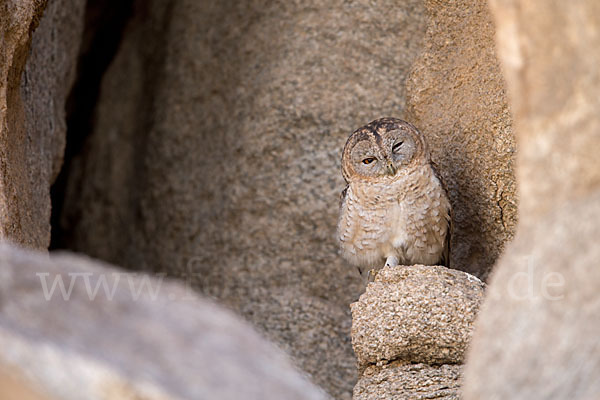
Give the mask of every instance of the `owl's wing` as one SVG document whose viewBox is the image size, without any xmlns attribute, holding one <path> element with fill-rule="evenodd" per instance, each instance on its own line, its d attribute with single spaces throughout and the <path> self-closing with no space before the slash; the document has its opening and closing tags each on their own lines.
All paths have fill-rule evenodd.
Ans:
<svg viewBox="0 0 600 400">
<path fill-rule="evenodd" d="M 340 201 L 339 203 L 340 209 L 342 208 L 346 195 L 348 188 L 348 184 L 342 191 L 340 195 Z"/>
<path fill-rule="evenodd" d="M 453 233 L 453 212 L 452 208 L 450 208 L 448 224 L 448 228 L 446 236 L 444 249 L 442 255 L 442 263 L 446 268 L 451 268 L 450 262 L 451 240 Z"/>
<path fill-rule="evenodd" d="M 442 254 L 441 262 L 445 267 L 450 268 L 451 243 L 451 239 L 453 234 L 453 211 L 451 207 L 448 214 L 448 224 L 444 247 Z M 447 187 L 443 178 L 439 172 L 438 168 L 439 168 L 435 162 L 431 161 L 431 167 L 435 175 L 438 179 L 447 197 L 449 198 L 448 191 Z"/>
</svg>

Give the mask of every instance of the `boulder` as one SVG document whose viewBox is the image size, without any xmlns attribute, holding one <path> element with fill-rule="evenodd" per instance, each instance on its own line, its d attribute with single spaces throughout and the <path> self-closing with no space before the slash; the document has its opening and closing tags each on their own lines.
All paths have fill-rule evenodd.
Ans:
<svg viewBox="0 0 600 400">
<path fill-rule="evenodd" d="M 194 0 L 155 1 L 137 2 L 116 57 L 104 77 L 94 128 L 82 153 L 72 163 L 62 220 L 64 230 L 70 234 L 69 247 L 132 269 L 167 272 L 172 276 L 193 277 L 191 285 L 240 313 L 292 355 L 296 363 L 338 399 L 349 399 L 355 378 L 354 363 L 349 335 L 350 317 L 348 305 L 362 291 L 359 274 L 339 257 L 335 235 L 340 193 L 344 186 L 340 170 L 341 150 L 351 131 L 377 117 L 401 114 L 405 104 L 404 80 L 419 50 L 425 27 L 424 10 L 420 1 L 393 2 L 387 1 L 243 1 L 202 2 Z"/>
<path fill-rule="evenodd" d="M 600 248 L 597 243 L 600 232 L 600 189 L 592 196 L 582 201 L 575 201 L 526 227 L 519 227 L 519 231 L 492 276 L 487 296 L 478 319 L 465 370 L 465 399 L 502 398 L 519 400 L 532 399 L 594 399 L 600 396 L 600 352 L 598 345 L 600 298 L 598 291 L 600 276 L 597 261 L 600 257 Z"/>
<path fill-rule="evenodd" d="M 269 343 L 238 317 L 198 295 L 186 285 L 167 281 L 163 275 L 152 276 L 128 272 L 84 257 L 71 254 L 49 255 L 21 250 L 4 244 L 0 246 L 0 292 L 2 296 L 0 314 L 0 365 L 7 366 L 8 376 L 20 375 L 49 396 L 58 399 L 118 399 L 122 398 L 159 399 L 328 399 L 326 395 L 292 367 L 286 355 Z"/>
<path fill-rule="evenodd" d="M 374 366 L 367 367 L 354 389 L 353 400 L 388 400 L 423 399 L 458 400 L 461 380 L 462 365 L 443 365 L 435 366 L 424 364 L 407 364 L 400 362 L 393 362 L 380 367 Z"/>
<path fill-rule="evenodd" d="M 70 0 L 50 1 L 45 12 L 46 0 L 2 0 L 0 4 L 2 11 L 0 18 L 1 41 L 0 86 L 0 237 L 37 249 L 46 249 L 50 242 L 50 186 L 56 177 L 61 165 L 66 131 L 64 105 L 74 78 L 77 56 L 83 23 L 84 0 Z"/>
<path fill-rule="evenodd" d="M 385 267 L 378 273 L 374 282 L 369 284 L 366 291 L 359 300 L 351 305 L 353 318 L 352 331 L 353 347 L 358 359 L 359 367 L 363 368 L 370 364 L 399 360 L 407 362 L 435 364 L 452 364 L 461 363 L 471 335 L 471 329 L 484 294 L 484 284 L 477 278 L 469 274 L 440 266 L 415 265 L 410 267 Z"/>
<path fill-rule="evenodd" d="M 4 366 L 0 366 L 0 395 L 3 400 L 51 400 L 50 397 L 42 393 L 36 388 L 31 387 L 31 383 L 15 370 Z"/>
<path fill-rule="evenodd" d="M 415 62 L 407 82 L 407 111 L 405 117 L 421 130 L 429 142 L 433 160 L 439 165 L 439 169 L 448 187 L 453 210 L 454 230 L 452 238 L 451 257 L 452 264 L 485 280 L 501 252 L 514 235 L 517 219 L 517 199 L 514 166 L 516 147 L 504 81 L 495 50 L 493 21 L 485 0 L 449 1 L 425 0 L 429 18 L 423 51 Z"/>
<path fill-rule="evenodd" d="M 484 293 L 484 284 L 476 277 L 467 273 L 439 266 L 415 266 L 384 267 L 357 302 L 351 305 L 353 318 L 352 331 L 352 343 L 358 360 L 359 380 L 354 389 L 354 399 L 384 399 L 429 398 L 458 399 L 463 359 L 471 336 L 472 327 Z"/>
<path fill-rule="evenodd" d="M 556 3 L 548 4 L 542 0 L 528 1 L 508 0 L 504 1 L 491 1 L 498 29 L 498 46 L 509 86 L 517 131 L 519 150 L 519 167 L 517 173 L 522 201 L 521 214 L 525 220 L 523 226 L 531 225 L 539 217 L 552 213 L 554 208 L 567 205 L 571 200 L 579 200 L 596 191 L 600 185 L 600 160 L 597 156 L 600 145 L 600 119 L 596 111 L 600 101 L 598 94 L 600 90 L 598 64 L 600 54 L 597 50 L 600 39 L 596 33 L 600 20 L 597 3 L 591 0 L 574 3 Z"/>
<path fill-rule="evenodd" d="M 517 176 L 521 195 L 519 227 L 513 243 L 509 246 L 492 274 L 488 294 L 480 312 L 466 364 L 464 395 L 465 400 L 485 398 L 538 399 L 592 399 L 600 397 L 600 353 L 598 345 L 600 302 L 599 238 L 600 232 L 600 161 L 597 156 L 600 149 L 600 119 L 597 110 L 600 105 L 599 37 L 600 9 L 596 1 L 562 2 L 499 0 L 490 2 L 496 19 L 498 47 L 509 89 L 519 147 Z"/>
</svg>

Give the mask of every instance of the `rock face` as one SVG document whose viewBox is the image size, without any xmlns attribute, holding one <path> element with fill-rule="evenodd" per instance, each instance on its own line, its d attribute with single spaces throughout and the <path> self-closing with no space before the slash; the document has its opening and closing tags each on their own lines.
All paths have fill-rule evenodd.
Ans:
<svg viewBox="0 0 600 400">
<path fill-rule="evenodd" d="M 498 32 L 498 46 L 509 86 L 519 148 L 517 173 L 521 195 L 521 218 L 517 235 L 494 271 L 486 300 L 478 319 L 465 374 L 464 399 L 498 398 L 525 399 L 591 399 L 600 397 L 600 351 L 598 345 L 600 302 L 599 238 L 600 232 L 600 161 L 597 156 L 600 149 L 600 119 L 597 110 L 600 105 L 599 37 L 600 9 L 596 1 L 573 2 L 514 1 L 492 1 Z"/>
<path fill-rule="evenodd" d="M 263 339 L 251 328 L 229 312 L 198 296 L 183 285 L 125 272 L 84 258 L 66 254 L 53 257 L 27 252 L 3 245 L 0 249 L 0 292 L 2 296 L 2 308 L 0 312 L 0 363 L 20 373 L 38 388 L 57 399 L 105 399 L 109 398 L 170 399 L 327 399 L 326 395 L 307 381 L 293 368 L 284 354 Z"/>
<path fill-rule="evenodd" d="M 353 400 L 392 400 L 415 399 L 429 399 L 458 400 L 461 381 L 462 365 L 449 365 L 433 366 L 422 364 L 407 364 L 400 362 L 393 362 L 380 367 L 374 366 L 367 367 L 354 389 Z"/>
<path fill-rule="evenodd" d="M 20 79 L 25 63 L 31 39 L 31 32 L 36 27 L 44 7 L 44 1 L 3 0 L 0 4 L 1 13 L 0 18 L 0 61 L 0 157 L 2 161 L 0 171 L 0 236 L 4 238 L 9 237 L 16 241 L 35 247 L 39 247 L 44 236 L 43 230 L 33 215 L 34 201 L 27 171 L 27 136 L 20 90 Z"/>
<path fill-rule="evenodd" d="M 64 213 L 64 227 L 71 232 L 74 249 L 132 268 L 166 272 L 179 276 L 194 276 L 193 285 L 241 313 L 293 356 L 296 362 L 337 399 L 349 398 L 355 375 L 350 339 L 349 303 L 360 293 L 361 279 L 338 257 L 335 231 L 342 180 L 339 163 L 342 146 L 352 130 L 377 117 L 400 114 L 405 106 L 404 82 L 424 35 L 425 12 L 420 2 L 360 1 L 305 2 L 158 0 L 138 3 L 120 49 L 105 78 L 97 114 L 97 124 L 82 156 L 74 161 Z"/>
<path fill-rule="evenodd" d="M 472 0 L 457 2 L 446 2 L 427 0 L 426 5 L 429 17 L 424 49 L 415 63 L 407 83 L 407 119 L 413 122 L 426 136 L 432 150 L 432 158 L 437 163 L 449 189 L 454 215 L 454 228 L 451 259 L 452 263 L 485 280 L 506 242 L 513 238 L 517 219 L 516 189 L 514 172 L 515 144 L 503 79 L 495 53 L 493 22 L 485 0 Z"/>
<path fill-rule="evenodd" d="M 539 217 L 550 214 L 554 208 L 566 205 L 572 200 L 582 199 L 597 190 L 600 185 L 600 159 L 596 156 L 599 149 L 600 123 L 596 110 L 600 100 L 597 95 L 600 86 L 597 81 L 600 74 L 597 67 L 600 55 L 596 50 L 600 40 L 595 31 L 599 23 L 598 4 L 592 1 L 584 1 L 577 5 L 563 4 L 544 5 L 539 13 L 533 5 L 538 2 L 514 1 L 493 1 L 498 31 L 498 45 L 506 72 L 518 131 L 519 155 L 520 167 L 516 173 L 522 186 L 520 190 L 524 203 L 521 207 L 526 226 Z"/>
<path fill-rule="evenodd" d="M 483 299 L 483 284 L 478 278 L 463 272 L 439 266 L 416 266 L 407 267 L 384 267 L 357 302 L 351 305 L 353 318 L 352 331 L 352 342 L 358 361 L 360 377 L 354 391 L 354 399 L 394 399 L 415 398 L 426 395 L 430 398 L 457 399 L 463 358 L 471 335 L 472 327 L 479 306 Z"/>
<path fill-rule="evenodd" d="M 50 241 L 50 187 L 60 167 L 65 137 L 64 103 L 74 77 L 77 53 L 82 28 L 84 0 L 51 1 L 40 22 L 46 1 L 22 1 L 2 0 L 0 4 L 0 27 L 2 31 L 0 73 L 0 192 L 0 236 L 33 248 L 46 249 Z M 33 37 L 31 32 L 37 27 Z"/>
<path fill-rule="evenodd" d="M 19 374 L 13 370 L 4 366 L 0 366 L 0 396 L 6 400 L 52 400 L 47 396 L 39 392 L 37 388 L 32 388 L 29 382 Z"/>
<path fill-rule="evenodd" d="M 438 266 L 425 266 L 418 265 L 409 267 L 384 268 L 379 272 L 375 281 L 369 285 L 365 294 L 361 296 L 359 301 L 352 304 L 353 320 L 352 334 L 355 353 L 361 366 L 377 363 L 380 359 L 435 364 L 448 364 L 461 363 L 470 337 L 470 328 L 474 321 L 479 304 L 483 297 L 483 286 L 481 280 L 462 272 Z"/>
<path fill-rule="evenodd" d="M 573 201 L 566 207 L 554 209 L 552 214 L 537 220 L 536 224 L 521 228 L 492 277 L 487 298 L 479 319 L 467 362 L 465 382 L 465 399 L 498 398 L 523 399 L 595 399 L 600 395 L 600 351 L 598 347 L 598 316 L 600 312 L 600 297 L 598 290 L 600 275 L 597 265 L 600 249 L 596 241 L 600 232 L 600 191 L 582 201 Z"/>
</svg>

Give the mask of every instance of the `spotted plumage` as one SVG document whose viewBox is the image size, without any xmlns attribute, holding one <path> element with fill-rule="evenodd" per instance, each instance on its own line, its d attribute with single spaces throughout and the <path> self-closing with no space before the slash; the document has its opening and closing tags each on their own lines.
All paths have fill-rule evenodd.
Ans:
<svg viewBox="0 0 600 400">
<path fill-rule="evenodd" d="M 451 230 L 451 208 L 446 189 L 431 160 L 425 139 L 415 127 L 407 122 L 393 118 L 381 118 L 357 130 L 349 138 L 342 153 L 342 173 L 347 184 L 342 197 L 338 227 L 338 235 L 342 256 L 361 270 L 377 269 L 384 265 L 440 264 L 449 266 L 449 246 Z"/>
</svg>

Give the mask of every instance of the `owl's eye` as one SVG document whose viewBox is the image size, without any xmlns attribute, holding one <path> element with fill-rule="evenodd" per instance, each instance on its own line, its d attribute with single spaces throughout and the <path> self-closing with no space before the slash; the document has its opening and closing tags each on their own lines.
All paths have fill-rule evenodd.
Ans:
<svg viewBox="0 0 600 400">
<path fill-rule="evenodd" d="M 394 144 L 392 148 L 392 152 L 396 153 L 401 147 L 403 143 L 403 141 L 400 141 L 395 144 Z"/>
<path fill-rule="evenodd" d="M 373 157 L 368 157 L 370 158 L 365 158 L 362 162 L 365 164 L 369 164 L 375 161 L 377 159 Z"/>
</svg>

